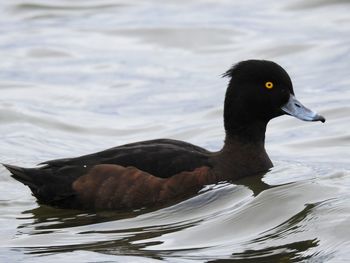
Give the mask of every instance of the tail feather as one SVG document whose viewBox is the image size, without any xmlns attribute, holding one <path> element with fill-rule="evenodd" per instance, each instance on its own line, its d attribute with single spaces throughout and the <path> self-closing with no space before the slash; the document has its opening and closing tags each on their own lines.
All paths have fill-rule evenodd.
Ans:
<svg viewBox="0 0 350 263">
<path fill-rule="evenodd" d="M 51 169 L 45 169 L 45 167 L 35 168 L 25 168 L 17 166 L 6 164 L 1 164 L 11 173 L 11 177 L 29 187 L 35 197 L 38 199 L 39 203 L 43 203 L 52 205 L 63 206 L 70 206 L 70 198 L 73 198 L 75 194 L 71 186 L 74 177 L 66 176 L 63 174 L 57 173 L 59 174 L 54 173 Z"/>
<path fill-rule="evenodd" d="M 31 188 L 36 188 L 38 187 L 35 183 L 33 179 L 33 177 L 31 177 L 29 172 L 28 171 L 29 169 L 7 164 L 2 164 L 6 169 L 10 171 L 12 177 L 17 180 L 30 187 Z"/>
</svg>

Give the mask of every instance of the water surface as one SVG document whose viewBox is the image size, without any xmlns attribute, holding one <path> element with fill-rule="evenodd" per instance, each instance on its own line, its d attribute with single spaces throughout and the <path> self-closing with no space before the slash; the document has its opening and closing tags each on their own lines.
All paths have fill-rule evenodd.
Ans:
<svg viewBox="0 0 350 263">
<path fill-rule="evenodd" d="M 26 187 L 13 180 L 4 168 L 0 167 L 0 262 L 155 262 L 164 261 L 172 262 L 350 262 L 350 240 L 350 81 L 349 77 L 350 59 L 350 6 L 348 1 L 325 1 L 321 0 L 299 1 L 232 1 L 194 0 L 185 2 L 152 0 L 142 1 L 111 0 L 67 1 L 12 0 L 0 2 L 0 139 L 0 162 L 32 166 L 44 160 L 79 155 L 134 141 L 161 138 L 181 139 L 214 150 L 220 149 L 223 140 L 222 107 L 227 81 L 219 76 L 233 64 L 243 59 L 253 58 L 274 60 L 284 66 L 291 76 L 297 96 L 304 104 L 326 116 L 327 123 L 306 123 L 286 116 L 272 121 L 267 129 L 267 150 L 276 166 L 262 177 L 252 177 L 236 184 L 222 183 L 202 192 L 197 196 L 175 205 L 157 210 L 144 210 L 125 213 L 88 213 L 39 206 Z"/>
</svg>

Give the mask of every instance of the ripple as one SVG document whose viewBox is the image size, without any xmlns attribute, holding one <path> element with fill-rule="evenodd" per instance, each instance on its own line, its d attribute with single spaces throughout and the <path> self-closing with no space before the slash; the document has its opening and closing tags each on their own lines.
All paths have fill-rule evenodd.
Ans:
<svg viewBox="0 0 350 263">
<path fill-rule="evenodd" d="M 39 10 L 43 11 L 60 10 L 76 11 L 87 10 L 91 10 L 95 11 L 99 9 L 109 9 L 111 8 L 124 6 L 127 4 L 111 4 L 107 2 L 104 5 L 103 3 L 99 4 L 87 4 L 89 3 L 82 4 L 78 4 L 66 3 L 65 5 L 63 0 L 63 4 L 47 4 L 46 0 L 41 3 L 28 2 L 24 1 L 23 3 L 16 4 L 14 8 L 18 11 L 28 11 Z"/>
</svg>

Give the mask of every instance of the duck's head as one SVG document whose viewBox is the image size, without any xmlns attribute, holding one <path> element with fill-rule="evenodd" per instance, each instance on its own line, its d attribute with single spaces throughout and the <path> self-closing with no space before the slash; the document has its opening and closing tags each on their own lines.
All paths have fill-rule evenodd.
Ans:
<svg viewBox="0 0 350 263">
<path fill-rule="evenodd" d="M 291 80 L 286 71 L 280 66 L 274 62 L 263 60 L 248 60 L 237 63 L 223 75 L 231 78 L 228 87 L 225 98 L 224 115 L 225 128 L 228 133 L 240 130 L 244 131 L 244 128 L 254 123 L 267 124 L 270 119 L 286 114 L 290 115 L 302 120 L 309 121 L 318 121 L 325 122 L 325 118 L 302 105 L 295 97 Z"/>
</svg>

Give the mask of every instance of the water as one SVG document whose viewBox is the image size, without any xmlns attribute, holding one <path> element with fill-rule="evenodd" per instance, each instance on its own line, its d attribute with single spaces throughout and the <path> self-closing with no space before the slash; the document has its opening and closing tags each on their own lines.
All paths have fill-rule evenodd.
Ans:
<svg viewBox="0 0 350 263">
<path fill-rule="evenodd" d="M 348 1 L 325 1 L 321 0 L 299 1 L 215 1 L 211 0 L 165 1 L 88 0 L 83 1 L 3 0 L 0 4 L 0 154 L 0 162 L 30 166 L 48 159 L 75 156 L 134 141 L 165 137 L 188 141 L 213 150 L 220 149 L 223 140 L 222 107 L 227 80 L 218 77 L 234 63 L 243 59 L 256 58 L 273 60 L 284 66 L 291 75 L 297 96 L 304 104 L 326 116 L 327 123 L 307 123 L 285 116 L 270 122 L 267 134 L 267 150 L 276 167 L 261 178 L 250 178 L 236 184 L 219 184 L 195 197 L 173 206 L 153 211 L 145 210 L 128 213 L 87 213 L 39 206 L 26 187 L 14 181 L 4 168 L 0 167 L 0 262 L 158 262 L 164 260 L 170 262 L 350 262 L 350 240 L 350 105 L 349 75 L 350 59 L 350 6 Z"/>
</svg>

